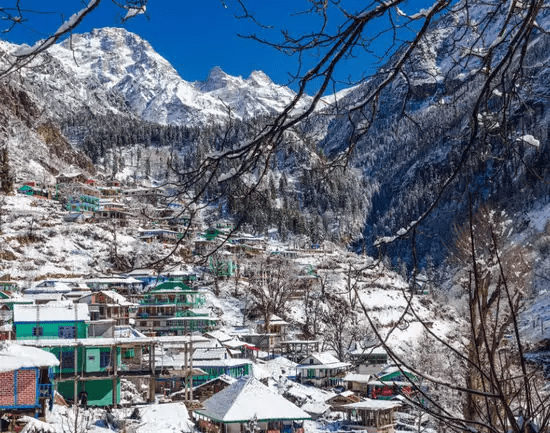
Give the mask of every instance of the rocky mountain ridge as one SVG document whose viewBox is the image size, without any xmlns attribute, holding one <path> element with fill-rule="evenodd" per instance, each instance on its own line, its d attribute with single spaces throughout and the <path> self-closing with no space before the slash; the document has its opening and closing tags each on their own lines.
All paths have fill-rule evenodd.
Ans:
<svg viewBox="0 0 550 433">
<path fill-rule="evenodd" d="M 85 34 L 74 34 L 71 38 L 53 46 L 28 69 L 23 72 L 29 89 L 49 101 L 49 109 L 61 120 L 68 112 L 88 111 L 98 114 L 111 113 L 135 116 L 143 120 L 161 124 L 197 126 L 228 122 L 230 114 L 234 120 L 244 120 L 277 113 L 294 97 L 294 92 L 288 88 L 274 84 L 263 72 L 255 71 L 246 79 L 230 76 L 216 66 L 204 82 L 190 83 L 181 78 L 175 69 L 144 40 L 122 28 L 101 28 Z M 6 47 L 12 52 L 15 47 Z"/>
</svg>

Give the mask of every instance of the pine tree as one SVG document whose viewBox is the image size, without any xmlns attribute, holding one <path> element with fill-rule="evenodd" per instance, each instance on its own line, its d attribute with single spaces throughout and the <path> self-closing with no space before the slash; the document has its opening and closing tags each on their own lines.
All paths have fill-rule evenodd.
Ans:
<svg viewBox="0 0 550 433">
<path fill-rule="evenodd" d="M 14 184 L 14 176 L 9 164 L 9 159 L 7 147 L 5 144 L 0 150 L 0 191 L 5 194 L 8 194 L 12 192 Z"/>
</svg>

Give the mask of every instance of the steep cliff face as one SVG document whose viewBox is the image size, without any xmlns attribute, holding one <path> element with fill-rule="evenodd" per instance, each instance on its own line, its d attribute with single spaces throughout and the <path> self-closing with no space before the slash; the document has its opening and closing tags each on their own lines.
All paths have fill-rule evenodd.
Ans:
<svg viewBox="0 0 550 433">
<path fill-rule="evenodd" d="M 11 174 L 17 183 L 26 180 L 53 181 L 53 176 L 72 166 L 91 173 L 95 173 L 95 168 L 88 157 L 83 153 L 73 148 L 62 133 L 58 125 L 51 122 L 48 117 L 44 115 L 42 101 L 38 101 L 35 96 L 18 83 L 13 82 L 0 86 L 0 144 L 8 149 L 9 167 Z"/>
</svg>

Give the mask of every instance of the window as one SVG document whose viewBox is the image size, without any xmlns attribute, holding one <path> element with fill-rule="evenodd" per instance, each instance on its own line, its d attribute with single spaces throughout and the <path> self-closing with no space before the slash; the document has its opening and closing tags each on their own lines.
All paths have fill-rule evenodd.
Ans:
<svg viewBox="0 0 550 433">
<path fill-rule="evenodd" d="M 58 334 L 59 338 L 68 339 L 72 339 L 76 337 L 76 326 L 59 326 L 58 330 Z"/>
<path fill-rule="evenodd" d="M 61 362 L 60 368 L 65 369 L 74 369 L 74 350 L 69 350 L 71 351 L 65 351 L 61 352 L 60 357 L 60 364 Z"/>
<path fill-rule="evenodd" d="M 110 351 L 105 351 L 100 353 L 100 368 L 105 368 L 109 366 L 110 365 L 111 355 L 111 351 L 109 350 Z"/>
<path fill-rule="evenodd" d="M 43 334 L 43 327 L 41 326 L 35 326 L 37 327 L 33 327 L 32 331 L 32 335 L 35 336 L 42 336 Z"/>
</svg>

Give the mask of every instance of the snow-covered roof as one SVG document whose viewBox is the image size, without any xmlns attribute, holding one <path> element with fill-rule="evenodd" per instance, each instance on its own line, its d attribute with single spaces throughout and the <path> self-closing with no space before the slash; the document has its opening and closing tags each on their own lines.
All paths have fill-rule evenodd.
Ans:
<svg viewBox="0 0 550 433">
<path fill-rule="evenodd" d="M 142 281 L 132 277 L 124 278 L 104 277 L 106 278 L 97 278 L 87 279 L 85 283 L 89 284 L 142 284 Z"/>
<path fill-rule="evenodd" d="M 334 355 L 328 352 L 317 352 L 319 353 L 314 353 L 310 355 L 321 364 L 329 364 L 336 363 L 340 362 Z"/>
<path fill-rule="evenodd" d="M 87 304 L 79 303 L 74 303 L 69 301 L 61 302 L 50 302 L 46 304 L 33 305 L 19 304 L 14 305 L 13 316 L 14 323 L 29 322 L 49 322 L 80 321 L 90 321 L 90 316 Z"/>
<path fill-rule="evenodd" d="M 134 432 L 139 433 L 149 433 L 168 432 L 172 433 L 181 432 L 188 432 L 193 431 L 193 424 L 189 417 L 189 415 L 185 405 L 178 403 L 169 403 L 165 404 L 160 404 L 148 405 L 140 409 L 141 422 Z"/>
<path fill-rule="evenodd" d="M 339 368 L 345 368 L 350 366 L 350 364 L 345 362 L 340 362 L 335 356 L 328 352 L 320 352 L 316 353 L 313 353 L 303 360 L 301 364 L 296 367 L 300 369 L 307 368 L 326 368 L 330 369 Z M 317 362 L 315 364 L 305 363 L 303 362 L 309 359 L 312 358 Z"/>
<path fill-rule="evenodd" d="M 23 291 L 25 295 L 31 294 L 46 293 L 65 293 L 69 292 L 73 289 L 65 282 L 54 280 L 45 280 Z"/>
<path fill-rule="evenodd" d="M 113 290 L 103 290 L 99 292 L 102 293 L 106 296 L 110 298 L 114 301 L 114 304 L 124 306 L 129 306 L 136 305 L 133 303 L 128 301 L 127 298 Z"/>
<path fill-rule="evenodd" d="M 220 348 L 197 348 L 194 352 L 192 357 L 193 361 L 200 360 L 215 360 L 226 359 L 228 354 L 227 350 L 224 346 Z"/>
<path fill-rule="evenodd" d="M 264 362 L 259 362 L 255 363 L 253 369 L 254 373 L 254 377 L 258 379 L 271 378 L 277 379 L 281 376 L 287 375 L 291 372 L 293 372 L 297 364 L 283 356 L 279 356 L 275 358 Z"/>
<path fill-rule="evenodd" d="M 236 382 L 203 402 L 203 407 L 194 412 L 216 421 L 225 423 L 238 422 L 245 422 L 254 418 L 259 421 L 270 420 L 302 420 L 311 418 L 307 413 L 280 395 L 275 393 L 256 379 L 244 377 Z"/>
<path fill-rule="evenodd" d="M 252 365 L 252 361 L 247 359 L 231 358 L 226 359 L 212 360 L 196 360 L 192 363 L 196 366 L 201 367 L 230 367 L 241 366 L 247 364 Z"/>
<path fill-rule="evenodd" d="M 55 355 L 38 348 L 23 346 L 16 343 L 9 342 L 0 343 L 0 373 L 12 371 L 22 368 L 37 367 L 46 367 L 59 365 L 59 361 Z"/>
<path fill-rule="evenodd" d="M 223 343 L 227 341 L 232 340 L 231 336 L 225 332 L 220 330 L 213 330 L 215 331 L 210 331 L 204 334 L 211 337 Z"/>
<path fill-rule="evenodd" d="M 114 328 L 114 332 L 113 337 L 116 338 L 142 338 L 146 337 L 145 335 L 134 328 L 130 326 L 124 325 L 120 325 L 122 326 L 115 326 Z"/>
<path fill-rule="evenodd" d="M 342 408 L 349 409 L 379 410 L 386 410 L 391 409 L 397 407 L 401 405 L 401 403 L 397 401 L 393 401 L 373 399 L 367 399 L 359 402 L 343 405 Z"/>
<path fill-rule="evenodd" d="M 19 343 L 23 345 L 38 347 L 57 347 L 61 346 L 66 347 L 78 346 L 91 347 L 103 347 L 128 344 L 131 345 L 140 345 L 156 344 L 161 345 L 165 348 L 171 345 L 182 347 L 183 343 L 203 341 L 203 336 L 188 335 L 186 336 L 163 336 L 136 338 L 132 337 L 125 338 L 95 337 L 75 339 L 43 339 L 37 340 L 33 339 L 27 340 L 21 340 Z"/>
<path fill-rule="evenodd" d="M 398 372 L 402 374 L 407 373 L 412 375 L 416 375 L 413 372 L 408 369 L 394 365 L 385 368 L 377 375 L 380 377 L 384 377 L 384 376 Z"/>
<path fill-rule="evenodd" d="M 343 379 L 343 381 L 348 382 L 364 383 L 368 383 L 370 380 L 372 376 L 369 374 L 349 373 L 347 373 Z"/>
</svg>

